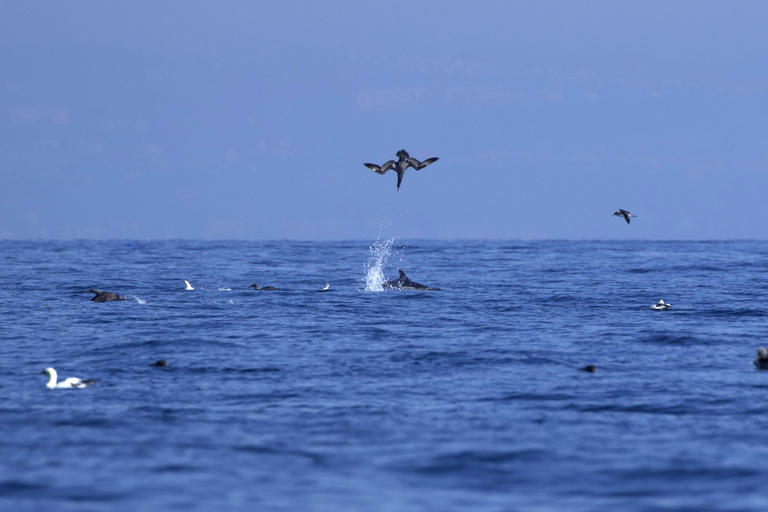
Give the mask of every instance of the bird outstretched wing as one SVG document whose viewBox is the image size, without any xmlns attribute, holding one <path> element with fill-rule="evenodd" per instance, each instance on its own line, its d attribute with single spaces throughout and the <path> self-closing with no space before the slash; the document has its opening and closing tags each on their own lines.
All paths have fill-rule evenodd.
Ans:
<svg viewBox="0 0 768 512">
<path fill-rule="evenodd" d="M 408 158 L 409 165 L 418 171 L 429 165 L 433 163 L 439 159 L 438 157 L 434 157 L 426 160 L 422 162 L 414 158 Z"/>
<path fill-rule="evenodd" d="M 381 167 L 375 164 L 369 163 L 364 163 L 364 165 L 372 170 L 377 173 L 383 175 L 389 170 L 393 168 L 395 163 L 393 160 L 388 161 Z"/>
</svg>

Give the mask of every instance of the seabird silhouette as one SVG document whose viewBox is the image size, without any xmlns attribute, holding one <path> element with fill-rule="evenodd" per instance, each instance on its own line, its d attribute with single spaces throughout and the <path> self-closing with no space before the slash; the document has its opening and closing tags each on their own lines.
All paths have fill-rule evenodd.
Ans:
<svg viewBox="0 0 768 512">
<path fill-rule="evenodd" d="M 385 282 L 382 286 L 385 290 L 406 290 L 429 291 L 442 291 L 438 288 L 433 288 L 411 281 L 402 270 L 398 269 L 399 274 L 399 278 L 397 279 Z"/>
<path fill-rule="evenodd" d="M 104 302 L 116 300 L 131 300 L 111 292 L 103 292 L 97 289 L 92 289 L 88 292 L 96 294 L 96 296 L 89 300 L 96 302 Z"/>
<path fill-rule="evenodd" d="M 76 377 L 71 377 L 57 383 L 57 373 L 55 369 L 50 367 L 38 373 L 48 375 L 49 379 L 46 385 L 49 389 L 74 389 L 85 388 L 93 385 L 93 384 L 100 379 L 89 379 L 83 380 Z"/>
<path fill-rule="evenodd" d="M 184 280 L 184 282 L 186 286 L 185 290 L 194 290 L 194 289 L 188 280 Z"/>
<path fill-rule="evenodd" d="M 584 371 L 590 373 L 597 373 L 597 369 L 595 365 L 588 365 L 584 367 L 579 369 L 579 370 Z"/>
<path fill-rule="evenodd" d="M 670 310 L 671 308 L 671 304 L 669 303 L 665 303 L 663 300 L 659 300 L 657 303 L 651 306 L 651 309 L 656 310 Z"/>
<path fill-rule="evenodd" d="M 49 311 L 50 314 L 51 311 L 51 307 L 50 309 L 49 305 L 45 304 L 45 308 Z"/>
<path fill-rule="evenodd" d="M 768 370 L 768 350 L 764 347 L 760 347 L 757 352 L 757 356 L 755 360 L 754 360 L 752 364 L 755 365 L 758 370 Z"/>
<path fill-rule="evenodd" d="M 322 289 L 318 291 L 323 292 L 325 292 L 330 290 L 330 286 L 327 280 L 326 282 L 326 286 Z"/>
<path fill-rule="evenodd" d="M 414 158 L 410 157 L 407 151 L 402 149 L 395 154 L 398 158 L 397 163 L 393 160 L 387 161 L 384 165 L 380 166 L 370 163 L 364 163 L 364 165 L 379 174 L 384 175 L 389 169 L 394 169 L 398 175 L 397 188 L 399 190 L 405 171 L 408 167 L 412 167 L 418 171 L 440 159 L 435 157 L 420 161 Z"/>
<path fill-rule="evenodd" d="M 624 209 L 619 209 L 618 211 L 613 214 L 613 216 L 616 216 L 623 217 L 629 225 L 630 222 L 630 217 L 637 217 L 637 216 Z"/>
<path fill-rule="evenodd" d="M 154 363 L 148 365 L 148 366 L 161 367 L 168 367 L 170 366 L 168 362 L 165 360 L 159 360 Z"/>
<path fill-rule="evenodd" d="M 271 286 L 261 287 L 260 288 L 258 284 L 253 284 L 248 288 L 254 288 L 255 290 L 262 291 L 278 291 L 280 290 L 276 288 Z"/>
</svg>

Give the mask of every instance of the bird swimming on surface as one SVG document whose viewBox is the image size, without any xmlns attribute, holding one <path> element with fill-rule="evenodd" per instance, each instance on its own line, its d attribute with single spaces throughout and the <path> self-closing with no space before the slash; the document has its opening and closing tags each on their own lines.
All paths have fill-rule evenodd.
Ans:
<svg viewBox="0 0 768 512">
<path fill-rule="evenodd" d="M 57 382 L 57 373 L 55 369 L 50 367 L 38 373 L 48 375 L 49 379 L 46 385 L 49 389 L 78 389 L 92 386 L 98 379 L 89 379 L 83 380 L 76 377 L 72 377 L 65 379 L 61 382 Z"/>
<path fill-rule="evenodd" d="M 396 280 L 387 281 L 382 284 L 382 288 L 386 290 L 404 290 L 427 291 L 442 291 L 438 288 L 432 288 L 422 284 L 411 281 L 401 269 L 398 268 L 399 276 Z"/>
<path fill-rule="evenodd" d="M 768 370 L 768 350 L 764 347 L 759 347 L 756 358 L 752 364 L 755 365 L 758 370 Z"/>
<path fill-rule="evenodd" d="M 278 291 L 280 290 L 276 288 L 271 286 L 260 287 L 258 284 L 253 284 L 248 288 L 254 288 L 255 290 L 262 291 Z"/>
<path fill-rule="evenodd" d="M 168 367 L 170 366 L 168 362 L 165 360 L 159 360 L 154 363 L 149 364 L 148 366 L 161 367 Z"/>
<path fill-rule="evenodd" d="M 397 188 L 399 190 L 405 171 L 408 167 L 412 167 L 417 171 L 422 169 L 440 159 L 435 157 L 420 161 L 414 158 L 410 157 L 406 150 L 402 149 L 396 153 L 399 161 L 390 160 L 381 166 L 370 163 L 364 163 L 364 165 L 379 174 L 384 175 L 389 169 L 394 169 L 398 175 Z"/>
<path fill-rule="evenodd" d="M 579 369 L 579 370 L 584 371 L 590 373 L 597 373 L 597 369 L 595 365 L 589 365 L 584 367 Z"/>
<path fill-rule="evenodd" d="M 671 309 L 671 305 L 670 303 L 666 303 L 662 300 L 660 299 L 657 303 L 651 306 L 650 308 L 654 310 L 669 310 Z"/>
<path fill-rule="evenodd" d="M 186 286 L 185 290 L 194 290 L 194 289 L 188 280 L 184 280 L 184 282 Z"/>
<path fill-rule="evenodd" d="M 630 217 L 637 217 L 637 216 L 624 209 L 619 209 L 618 211 L 611 215 L 616 216 L 623 217 L 629 225 L 630 221 Z"/>
<path fill-rule="evenodd" d="M 89 300 L 96 302 L 104 302 L 116 300 L 131 300 L 111 292 L 103 292 L 97 289 L 87 290 L 91 293 L 95 293 L 97 295 Z"/>
</svg>

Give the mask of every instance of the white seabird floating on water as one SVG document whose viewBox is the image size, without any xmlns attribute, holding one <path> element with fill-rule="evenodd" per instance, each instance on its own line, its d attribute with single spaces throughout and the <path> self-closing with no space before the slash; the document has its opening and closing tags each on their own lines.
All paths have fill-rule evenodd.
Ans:
<svg viewBox="0 0 768 512">
<path fill-rule="evenodd" d="M 665 303 L 664 301 L 660 299 L 657 303 L 651 306 L 651 309 L 656 310 L 670 310 L 671 308 L 671 304 L 669 303 Z"/>
<path fill-rule="evenodd" d="M 55 369 L 50 367 L 39 373 L 48 375 L 49 379 L 46 385 L 49 389 L 76 389 L 90 387 L 99 379 L 88 379 L 84 380 L 76 377 L 72 377 L 65 379 L 61 382 L 57 382 L 57 373 Z"/>
<path fill-rule="evenodd" d="M 184 282 L 186 286 L 185 290 L 194 290 L 194 289 L 191 284 L 188 280 L 184 280 Z"/>
</svg>

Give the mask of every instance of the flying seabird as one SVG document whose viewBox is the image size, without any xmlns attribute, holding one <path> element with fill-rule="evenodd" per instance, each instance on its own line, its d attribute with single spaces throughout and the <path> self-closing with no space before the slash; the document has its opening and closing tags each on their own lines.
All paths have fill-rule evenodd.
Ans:
<svg viewBox="0 0 768 512">
<path fill-rule="evenodd" d="M 55 369 L 50 367 L 38 373 L 48 375 L 49 379 L 46 385 L 49 389 L 72 389 L 85 388 L 93 385 L 98 379 L 89 379 L 83 380 L 76 377 L 71 377 L 57 383 L 57 373 Z"/>
<path fill-rule="evenodd" d="M 116 300 L 131 300 L 111 292 L 103 292 L 97 289 L 92 289 L 88 292 L 96 294 L 96 296 L 89 300 L 96 302 L 104 302 Z"/>
<path fill-rule="evenodd" d="M 328 282 L 327 280 L 324 288 L 318 291 L 322 292 L 325 292 L 330 290 L 330 286 Z"/>
<path fill-rule="evenodd" d="M 613 216 L 615 216 L 624 217 L 624 218 L 629 225 L 630 221 L 630 217 L 637 217 L 637 216 L 624 209 L 620 209 L 614 213 Z"/>
<path fill-rule="evenodd" d="M 757 352 L 757 356 L 755 360 L 754 360 L 752 364 L 755 365 L 758 370 L 768 370 L 768 350 L 764 347 L 760 347 Z"/>
<path fill-rule="evenodd" d="M 422 169 L 438 160 L 438 157 L 434 157 L 423 161 L 410 157 L 407 151 L 402 149 L 396 153 L 398 161 L 391 160 L 380 166 L 370 163 L 364 163 L 364 165 L 379 174 L 384 175 L 389 169 L 394 169 L 398 175 L 397 188 L 399 190 L 405 171 L 408 167 L 412 167 L 417 171 Z"/>
<path fill-rule="evenodd" d="M 257 284 L 253 284 L 248 288 L 254 288 L 255 290 L 262 291 L 277 291 L 280 290 L 276 288 L 271 286 L 259 287 L 259 285 Z"/>
<path fill-rule="evenodd" d="M 671 304 L 669 303 L 665 303 L 663 300 L 659 300 L 657 303 L 651 306 L 651 309 L 656 310 L 670 310 L 671 308 Z"/>
<path fill-rule="evenodd" d="M 188 280 L 184 280 L 184 282 L 186 286 L 185 290 L 194 290 L 194 289 Z"/>
</svg>

